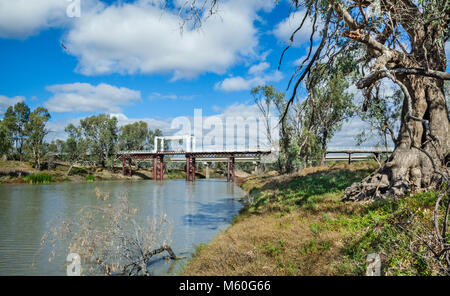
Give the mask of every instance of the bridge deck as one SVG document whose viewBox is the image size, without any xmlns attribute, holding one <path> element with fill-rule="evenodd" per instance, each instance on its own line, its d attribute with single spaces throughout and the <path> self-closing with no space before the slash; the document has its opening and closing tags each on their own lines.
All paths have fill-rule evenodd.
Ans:
<svg viewBox="0 0 450 296">
<path fill-rule="evenodd" d="M 127 171 L 131 177 L 132 171 L 131 164 L 133 159 L 153 159 L 153 180 L 163 180 L 164 170 L 164 157 L 170 157 L 169 161 L 186 161 L 186 181 L 195 181 L 195 177 L 196 161 L 227 161 L 227 181 L 229 182 L 235 179 L 235 164 L 236 160 L 245 161 L 257 161 L 259 156 L 272 153 L 269 151 L 255 150 L 257 151 L 197 151 L 195 152 L 189 151 L 121 151 L 116 155 L 122 158 L 123 170 L 123 174 L 125 175 Z M 128 159 L 128 168 L 126 168 L 126 162 Z"/>
<path fill-rule="evenodd" d="M 164 156 L 188 156 L 198 158 L 214 158 L 235 157 L 244 158 L 246 157 L 253 158 L 257 156 L 269 154 L 272 152 L 259 150 L 257 151 L 200 151 L 193 152 L 181 151 L 160 151 L 156 152 L 150 151 L 121 151 L 117 153 L 118 156 L 122 156 L 134 158 L 150 158 Z"/>
</svg>

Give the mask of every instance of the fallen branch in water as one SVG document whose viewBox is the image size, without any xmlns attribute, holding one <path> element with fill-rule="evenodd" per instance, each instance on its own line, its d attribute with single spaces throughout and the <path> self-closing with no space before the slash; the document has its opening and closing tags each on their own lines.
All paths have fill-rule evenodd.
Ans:
<svg viewBox="0 0 450 296">
<path fill-rule="evenodd" d="M 130 207 L 126 197 L 116 200 L 114 204 L 109 203 L 109 194 L 97 191 L 95 193 L 98 199 L 98 205 L 85 207 L 80 210 L 74 220 L 60 222 L 48 232 L 42 239 L 42 244 L 49 241 L 52 243 L 52 249 L 51 257 L 57 253 L 56 244 L 68 241 L 69 247 L 63 247 L 62 251 L 79 254 L 81 261 L 83 273 L 112 275 L 112 274 L 135 275 L 149 275 L 147 266 L 153 256 L 165 252 L 169 254 L 168 258 L 175 260 L 180 259 L 171 248 L 168 241 L 171 231 L 165 215 L 153 219 L 147 218 L 145 222 L 138 214 L 138 210 Z"/>
</svg>

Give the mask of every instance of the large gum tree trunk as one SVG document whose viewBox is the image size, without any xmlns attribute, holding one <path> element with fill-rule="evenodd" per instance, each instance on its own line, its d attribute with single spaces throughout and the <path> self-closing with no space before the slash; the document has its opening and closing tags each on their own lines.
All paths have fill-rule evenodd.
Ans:
<svg viewBox="0 0 450 296">
<path fill-rule="evenodd" d="M 448 172 L 450 146 L 449 139 L 449 118 L 443 84 L 443 80 L 415 75 L 397 75 L 396 78 L 407 87 L 412 101 L 412 115 L 429 121 L 429 132 L 439 140 L 435 142 L 426 135 L 426 127 L 422 122 L 413 120 L 409 118 L 402 121 L 395 148 L 392 155 L 385 164 L 372 174 L 360 182 L 354 184 L 345 190 L 344 200 L 361 200 L 391 197 L 401 197 L 411 193 L 434 189 L 443 182 L 442 176 L 436 170 Z M 431 69 L 445 71 L 446 62 L 441 59 L 446 56 L 443 52 L 435 52 L 430 56 L 434 58 Z M 404 100 L 402 116 L 404 119 L 407 113 L 408 103 L 406 99 Z M 417 64 L 405 65 L 411 67 L 423 67 L 425 62 Z"/>
</svg>

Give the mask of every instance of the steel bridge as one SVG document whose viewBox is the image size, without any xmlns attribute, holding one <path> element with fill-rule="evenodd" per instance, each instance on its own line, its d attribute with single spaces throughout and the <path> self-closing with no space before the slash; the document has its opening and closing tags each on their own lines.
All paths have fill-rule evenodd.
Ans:
<svg viewBox="0 0 450 296">
<path fill-rule="evenodd" d="M 205 151 L 201 152 L 171 151 L 121 151 L 116 155 L 122 158 L 122 174 L 132 176 L 132 169 L 131 165 L 133 159 L 139 160 L 148 159 L 153 159 L 153 180 L 163 180 L 164 170 L 164 158 L 168 158 L 170 162 L 186 162 L 186 181 L 195 181 L 196 163 L 197 161 L 208 162 L 227 162 L 227 182 L 235 181 L 235 163 L 238 162 L 259 161 L 262 155 L 267 155 L 271 153 L 271 151 L 254 150 L 256 151 Z"/>
<path fill-rule="evenodd" d="M 156 149 L 152 151 L 121 151 L 116 155 L 122 159 L 122 174 L 132 176 L 132 160 L 138 160 L 153 159 L 153 180 L 162 180 L 164 173 L 164 159 L 166 158 L 170 162 L 186 162 L 186 181 L 195 181 L 196 166 L 196 162 L 227 162 L 227 182 L 235 181 L 235 162 L 260 162 L 261 156 L 270 154 L 272 151 L 268 150 L 226 151 L 192 151 L 190 145 L 186 147 L 188 151 L 157 151 Z M 349 147 L 347 148 L 331 148 L 326 151 L 326 161 L 341 160 L 348 160 L 349 165 L 353 161 L 366 160 L 374 156 L 378 162 L 380 154 L 392 154 L 392 148 L 379 148 Z M 330 156 L 327 154 L 341 154 L 336 156 Z M 156 140 L 154 146 L 158 148 Z"/>
<path fill-rule="evenodd" d="M 349 165 L 353 161 L 364 160 L 368 160 L 373 156 L 378 162 L 380 159 L 380 155 L 385 154 L 389 155 L 393 153 L 393 148 L 388 148 L 390 147 L 385 148 L 359 147 L 348 147 L 346 148 L 329 148 L 326 152 L 326 156 L 325 160 L 327 161 L 344 160 L 348 160 Z M 336 156 L 328 156 L 328 154 L 342 154 Z M 346 156 L 341 156 L 346 153 Z"/>
</svg>

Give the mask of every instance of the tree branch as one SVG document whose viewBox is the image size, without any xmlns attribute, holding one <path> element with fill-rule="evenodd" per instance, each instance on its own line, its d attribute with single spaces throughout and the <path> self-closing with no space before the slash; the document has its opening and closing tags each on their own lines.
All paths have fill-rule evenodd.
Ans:
<svg viewBox="0 0 450 296">
<path fill-rule="evenodd" d="M 450 80 L 450 73 L 440 71 L 432 70 L 428 70 L 424 68 L 397 68 L 395 69 L 391 69 L 388 71 L 394 74 L 417 75 L 425 76 L 445 80 Z M 357 83 L 357 87 L 360 89 L 368 87 L 377 81 L 387 76 L 383 73 L 387 70 L 380 70 L 372 73 L 363 78 Z"/>
</svg>

